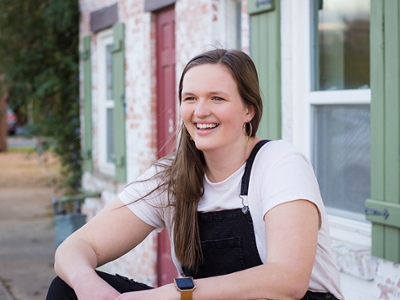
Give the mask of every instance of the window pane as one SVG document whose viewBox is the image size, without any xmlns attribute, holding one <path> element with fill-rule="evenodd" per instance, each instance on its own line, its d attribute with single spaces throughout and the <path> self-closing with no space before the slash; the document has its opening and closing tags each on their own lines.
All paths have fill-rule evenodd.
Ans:
<svg viewBox="0 0 400 300">
<path fill-rule="evenodd" d="M 364 105 L 319 105 L 313 106 L 314 110 L 314 130 L 313 163 L 325 205 L 329 207 L 357 213 L 364 214 L 364 201 L 370 197 L 370 109 L 368 104 Z"/>
<path fill-rule="evenodd" d="M 112 50 L 112 45 L 107 45 L 106 48 L 106 91 L 107 99 L 105 100 L 111 100 L 113 99 L 113 95 L 112 68 L 113 68 L 112 61 L 112 55 L 111 48 Z"/>
<path fill-rule="evenodd" d="M 114 163 L 114 160 L 112 159 L 112 155 L 114 151 L 113 131 L 113 108 L 107 108 L 107 114 L 106 119 L 107 117 L 106 124 L 106 145 L 107 153 L 106 155 L 108 164 L 109 163 Z"/>
<path fill-rule="evenodd" d="M 313 17 L 312 24 L 312 65 L 312 90 L 335 90 L 369 88 L 370 83 L 369 80 L 370 69 L 369 60 L 369 37 L 370 15 L 370 0 L 312 0 L 312 13 Z"/>
</svg>

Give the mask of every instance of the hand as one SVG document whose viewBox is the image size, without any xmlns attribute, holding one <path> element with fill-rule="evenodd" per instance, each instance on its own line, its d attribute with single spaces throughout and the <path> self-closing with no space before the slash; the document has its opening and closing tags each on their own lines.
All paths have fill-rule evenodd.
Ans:
<svg viewBox="0 0 400 300">
<path fill-rule="evenodd" d="M 77 282 L 74 286 L 74 290 L 79 300 L 113 300 L 119 297 L 121 294 L 112 287 L 95 273 L 85 276 L 85 280 L 81 280 Z"/>
</svg>

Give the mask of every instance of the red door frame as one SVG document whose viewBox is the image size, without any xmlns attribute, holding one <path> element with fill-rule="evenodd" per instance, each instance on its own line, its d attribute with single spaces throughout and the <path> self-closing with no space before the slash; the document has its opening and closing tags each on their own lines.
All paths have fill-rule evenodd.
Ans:
<svg viewBox="0 0 400 300">
<path fill-rule="evenodd" d="M 156 65 L 157 87 L 157 138 L 158 158 L 163 157 L 173 151 L 173 142 L 175 130 L 176 116 L 176 112 L 175 61 L 175 14 L 174 5 L 155 11 L 156 33 Z M 157 271 L 157 280 L 158 286 L 164 285 L 173 282 L 173 278 L 178 275 L 171 258 L 171 249 L 170 242 L 167 231 L 164 229 L 158 236 Z"/>
</svg>

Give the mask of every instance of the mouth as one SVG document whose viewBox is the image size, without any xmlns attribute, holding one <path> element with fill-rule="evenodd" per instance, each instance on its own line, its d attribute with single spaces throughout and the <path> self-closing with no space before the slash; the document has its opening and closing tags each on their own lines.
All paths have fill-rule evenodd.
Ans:
<svg viewBox="0 0 400 300">
<path fill-rule="evenodd" d="M 195 126 L 198 130 L 202 130 L 213 129 L 219 126 L 219 124 L 217 123 L 213 123 L 205 124 L 195 123 Z"/>
</svg>

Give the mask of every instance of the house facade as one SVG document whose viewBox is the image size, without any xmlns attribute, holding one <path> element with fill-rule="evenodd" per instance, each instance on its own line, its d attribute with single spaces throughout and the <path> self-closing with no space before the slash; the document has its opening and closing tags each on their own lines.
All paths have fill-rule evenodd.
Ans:
<svg viewBox="0 0 400 300">
<path fill-rule="evenodd" d="M 347 300 L 400 299 L 400 228 L 399 102 L 400 65 L 399 56 L 400 4 L 393 0 L 187 0 L 80 0 L 81 17 L 80 26 L 82 128 L 81 132 L 84 163 L 83 188 L 101 193 L 101 199 L 86 199 L 85 212 L 90 218 L 117 196 L 124 186 L 135 179 L 159 158 L 173 150 L 170 139 L 180 125 L 177 84 L 186 62 L 195 55 L 216 46 L 241 49 L 251 56 L 258 69 L 264 104 L 264 112 L 258 135 L 264 138 L 287 140 L 302 150 L 312 161 L 328 211 L 335 258 L 341 273 L 343 291 Z M 122 274 L 153 285 L 169 282 L 176 273 L 170 261 L 168 238 L 164 232 L 152 234 L 136 248 L 121 258 L 103 267 L 106 271 Z"/>
</svg>

